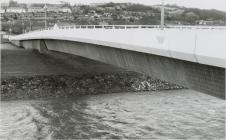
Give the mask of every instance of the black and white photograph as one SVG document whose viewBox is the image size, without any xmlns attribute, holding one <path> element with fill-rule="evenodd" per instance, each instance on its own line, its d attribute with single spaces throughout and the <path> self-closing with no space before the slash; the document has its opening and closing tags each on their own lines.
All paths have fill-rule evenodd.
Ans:
<svg viewBox="0 0 226 140">
<path fill-rule="evenodd" d="M 0 140 L 106 140 L 110 139 L 127 140 L 133 139 L 140 140 L 226 140 L 226 134 L 226 43 L 226 0 L 0 0 L 0 7 L 0 60 L 1 64 L 0 129 Z"/>
</svg>

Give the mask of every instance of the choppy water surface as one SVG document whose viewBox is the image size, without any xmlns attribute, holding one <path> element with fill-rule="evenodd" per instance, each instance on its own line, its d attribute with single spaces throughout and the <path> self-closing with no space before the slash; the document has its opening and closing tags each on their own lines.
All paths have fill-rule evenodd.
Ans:
<svg viewBox="0 0 226 140">
<path fill-rule="evenodd" d="M 224 100 L 189 90 L 180 90 L 176 91 L 151 92 L 141 93 L 124 93 L 99 95 L 83 96 L 67 99 L 53 99 L 38 101 L 39 100 L 21 101 L 1 101 L 1 129 L 0 134 L 2 139 L 12 138 L 21 139 L 37 139 L 41 138 L 50 139 L 102 138 L 154 138 L 163 139 L 167 138 L 172 139 L 181 139 L 185 138 L 194 139 L 210 139 L 217 138 L 224 139 L 225 135 L 224 131 L 225 129 L 225 105 Z"/>
</svg>

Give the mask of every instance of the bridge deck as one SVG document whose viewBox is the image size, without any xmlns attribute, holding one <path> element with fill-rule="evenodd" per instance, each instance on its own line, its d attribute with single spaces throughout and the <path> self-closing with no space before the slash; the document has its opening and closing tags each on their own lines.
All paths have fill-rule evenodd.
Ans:
<svg viewBox="0 0 226 140">
<path fill-rule="evenodd" d="M 226 68 L 226 30 L 223 28 L 184 28 L 167 28 L 163 30 L 156 28 L 132 28 L 132 25 L 130 29 L 118 29 L 88 28 L 82 29 L 84 28 L 62 28 L 54 27 L 54 29 L 38 31 L 31 32 L 15 36 L 10 37 L 10 40 L 22 40 L 45 39 L 64 40 L 80 42 L 101 45 L 116 48 L 141 52 L 163 56 L 183 60 L 204 64 L 220 67 Z"/>
</svg>

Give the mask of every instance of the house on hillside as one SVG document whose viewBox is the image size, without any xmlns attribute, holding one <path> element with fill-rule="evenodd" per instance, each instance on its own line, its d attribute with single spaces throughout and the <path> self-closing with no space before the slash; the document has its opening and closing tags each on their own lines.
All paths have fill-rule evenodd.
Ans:
<svg viewBox="0 0 226 140">
<path fill-rule="evenodd" d="M 10 7 L 6 9 L 6 12 L 11 13 L 21 13 L 26 12 L 25 8 L 19 7 Z"/>
<path fill-rule="evenodd" d="M 42 7 L 29 7 L 28 10 L 28 12 L 35 12 L 33 13 L 41 12 L 45 12 L 44 8 Z"/>
<path fill-rule="evenodd" d="M 2 14 L 6 12 L 6 9 L 0 9 L 0 14 Z"/>
<path fill-rule="evenodd" d="M 47 12 L 52 12 L 57 13 L 61 10 L 57 7 L 49 7 L 51 6 L 47 7 Z"/>
<path fill-rule="evenodd" d="M 109 23 L 105 21 L 101 21 L 97 24 L 100 25 L 109 25 Z"/>
<path fill-rule="evenodd" d="M 199 20 L 198 23 L 200 25 L 213 25 L 214 23 L 214 21 L 210 20 Z"/>
<path fill-rule="evenodd" d="M 59 10 L 60 12 L 65 13 L 72 13 L 71 9 L 68 7 L 61 7 Z"/>
</svg>

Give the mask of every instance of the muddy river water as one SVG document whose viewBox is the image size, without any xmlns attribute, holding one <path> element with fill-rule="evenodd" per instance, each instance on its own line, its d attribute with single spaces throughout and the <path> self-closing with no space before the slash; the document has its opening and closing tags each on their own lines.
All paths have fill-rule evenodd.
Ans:
<svg viewBox="0 0 226 140">
<path fill-rule="evenodd" d="M 109 138 L 113 139 L 120 138 L 137 138 L 142 139 L 146 138 L 151 139 L 225 139 L 225 101 L 208 95 L 189 90 L 170 90 L 172 91 L 129 93 L 121 93 L 98 95 L 85 95 L 71 98 L 57 99 L 31 100 L 1 101 L 1 120 L 0 139 L 82 139 L 94 138 L 98 139 L 102 138 L 106 139 Z"/>
</svg>

